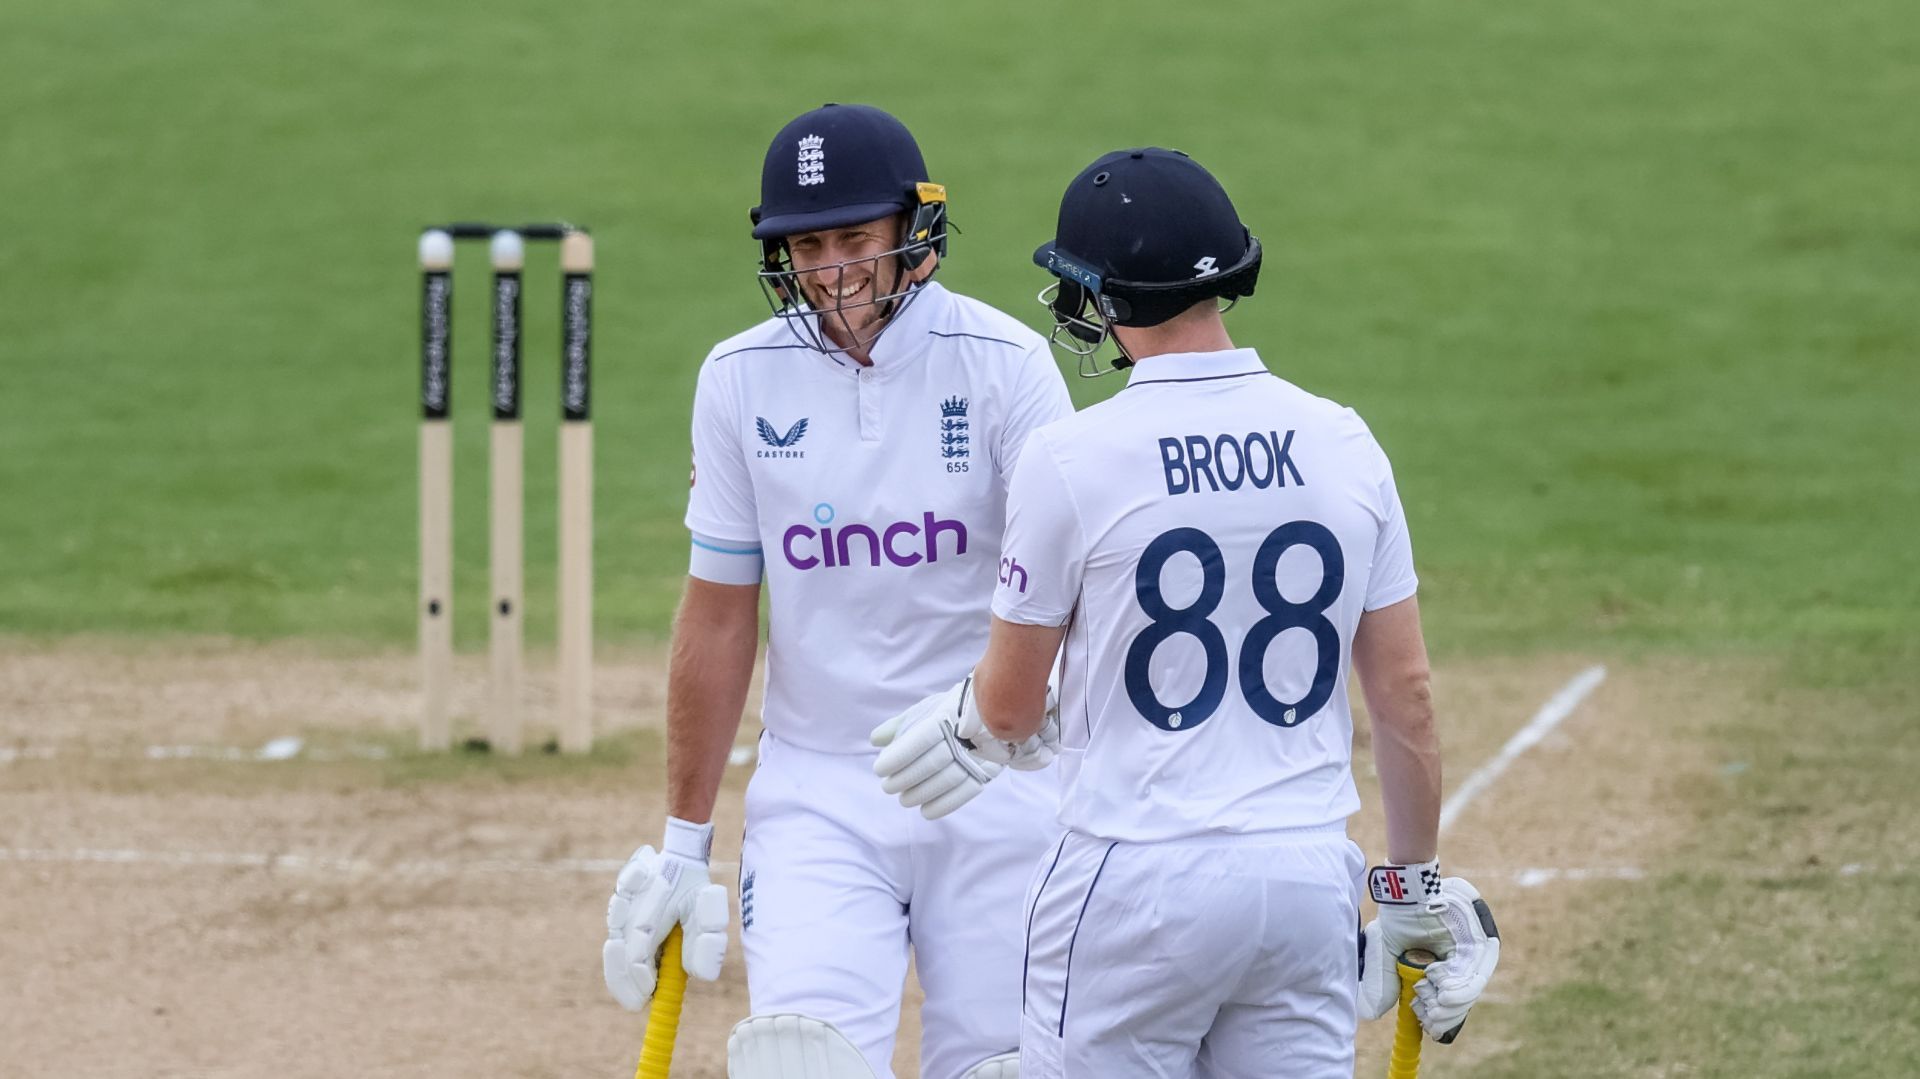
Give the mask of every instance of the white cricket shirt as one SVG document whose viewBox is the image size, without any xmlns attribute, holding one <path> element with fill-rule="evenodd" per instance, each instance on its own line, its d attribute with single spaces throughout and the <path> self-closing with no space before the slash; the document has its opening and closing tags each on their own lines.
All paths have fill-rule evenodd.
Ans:
<svg viewBox="0 0 1920 1079">
<path fill-rule="evenodd" d="M 984 650 L 989 622 L 986 610 L 999 566 L 1006 482 L 1031 431 L 1073 411 L 1063 380 L 1040 336 L 1003 313 L 929 282 L 871 349 L 872 367 L 808 348 L 774 318 L 715 347 L 699 371 L 692 426 L 694 472 L 686 523 L 695 536 L 694 574 L 728 583 L 726 574 L 701 571 L 716 558 L 763 559 L 771 613 L 763 722 L 778 738 L 807 748 L 838 753 L 871 753 L 870 729 L 915 702 L 962 679 Z"/>
<path fill-rule="evenodd" d="M 1063 825 L 1114 840 L 1153 841 L 1203 834 L 1339 827 L 1360 806 L 1350 770 L 1352 731 L 1347 674 L 1352 638 L 1361 613 L 1403 600 L 1417 590 L 1408 535 L 1387 457 L 1356 413 L 1269 374 L 1254 350 L 1152 356 L 1139 364 L 1116 397 L 1038 430 L 1011 481 L 1005 559 L 993 611 L 1012 623 L 1069 626 L 1062 653 Z"/>
</svg>

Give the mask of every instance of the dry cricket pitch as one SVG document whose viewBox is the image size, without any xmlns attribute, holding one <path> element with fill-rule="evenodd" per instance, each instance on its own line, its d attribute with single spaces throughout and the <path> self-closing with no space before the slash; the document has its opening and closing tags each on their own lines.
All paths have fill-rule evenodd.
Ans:
<svg viewBox="0 0 1920 1079">
<path fill-rule="evenodd" d="M 597 674 L 603 750 L 585 762 L 535 753 L 512 763 L 473 754 L 427 759 L 411 754 L 418 693 L 412 656 L 332 655 L 306 647 L 89 641 L 49 645 L 0 639 L 0 1065 L 0 1073 L 70 1077 L 627 1076 L 634 1068 L 642 1024 L 607 998 L 598 967 L 613 866 L 661 831 L 662 656 L 652 652 L 603 657 Z M 1580 941 L 1562 929 L 1583 904 L 1631 882 L 1562 881 L 1523 887 L 1526 868 L 1631 867 L 1657 853 L 1672 778 L 1697 766 L 1674 744 L 1651 770 L 1648 743 L 1671 740 L 1663 721 L 1708 699 L 1701 680 L 1664 667 L 1622 668 L 1468 807 L 1441 845 L 1448 868 L 1472 875 L 1499 915 L 1507 950 L 1493 993 L 1458 1046 L 1429 1048 L 1426 1075 L 1469 1075 L 1474 1060 L 1509 1047 L 1504 1019 Z M 1555 656 L 1450 664 L 1437 673 L 1451 790 L 1591 661 Z M 721 983 L 690 987 L 674 1075 L 722 1077 L 726 1030 L 748 1010 L 737 950 Z M 745 766 L 730 769 L 717 820 L 716 878 L 729 881 L 738 845 Z M 469 733 L 482 709 L 483 657 L 462 658 L 454 709 Z M 1379 858 L 1378 801 L 1363 732 L 1356 765 L 1368 808 L 1353 834 Z M 1389 1021 L 1362 1031 L 1360 1076 L 1382 1075 Z M 531 721 L 539 726 L 551 712 L 552 669 L 530 670 Z M 912 1077 L 917 1039 L 911 987 L 896 1069 Z M 291 760 L 246 759 L 290 735 L 303 739 Z"/>
</svg>

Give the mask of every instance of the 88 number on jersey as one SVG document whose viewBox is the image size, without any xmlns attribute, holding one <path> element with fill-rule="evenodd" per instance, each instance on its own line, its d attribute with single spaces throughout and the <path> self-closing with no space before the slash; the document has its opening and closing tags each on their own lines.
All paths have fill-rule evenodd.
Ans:
<svg viewBox="0 0 1920 1079">
<path fill-rule="evenodd" d="M 1266 615 L 1251 626 L 1236 650 L 1230 648 L 1222 629 L 1209 619 L 1223 601 L 1228 583 L 1222 548 L 1207 532 L 1189 526 L 1159 534 L 1143 551 L 1135 576 L 1136 599 L 1151 622 L 1129 644 L 1123 671 L 1125 686 L 1131 703 L 1149 723 L 1168 731 L 1192 729 L 1210 718 L 1223 702 L 1231 669 L 1237 672 L 1238 689 L 1250 708 L 1266 722 L 1282 727 L 1294 727 L 1315 715 L 1330 700 L 1339 671 L 1341 644 L 1338 629 L 1325 615 L 1344 589 L 1344 556 L 1334 533 L 1317 522 L 1301 520 L 1284 524 L 1267 535 L 1255 553 L 1250 581 L 1252 596 Z M 1159 700 L 1150 682 L 1152 656 L 1163 643 L 1180 634 L 1192 636 L 1201 646 L 1205 661 L 1199 693 L 1189 703 L 1171 707 Z M 1288 629 L 1306 629 L 1315 641 L 1315 666 L 1308 690 L 1298 701 L 1280 701 L 1266 683 L 1264 665 L 1269 648 Z M 1322 577 L 1313 595 L 1300 604 L 1288 601 L 1279 589 L 1278 568 L 1282 556 L 1294 546 L 1309 546 L 1320 558 Z M 1181 552 L 1195 556 L 1201 567 L 1200 594 L 1186 607 L 1173 608 L 1162 594 L 1161 575 L 1168 561 Z"/>
</svg>

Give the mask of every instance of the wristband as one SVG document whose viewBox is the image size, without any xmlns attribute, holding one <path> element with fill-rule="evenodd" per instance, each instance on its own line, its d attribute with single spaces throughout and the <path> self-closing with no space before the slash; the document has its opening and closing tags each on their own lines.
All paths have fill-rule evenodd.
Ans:
<svg viewBox="0 0 1920 1079">
<path fill-rule="evenodd" d="M 709 823 L 698 824 L 669 816 L 666 823 L 662 846 L 663 853 L 704 864 L 709 860 L 712 845 L 713 825 Z"/>
<path fill-rule="evenodd" d="M 1407 865 L 1383 865 L 1372 867 L 1368 875 L 1369 892 L 1376 905 L 1405 907 L 1422 905 L 1439 894 L 1442 877 L 1437 860 Z"/>
</svg>

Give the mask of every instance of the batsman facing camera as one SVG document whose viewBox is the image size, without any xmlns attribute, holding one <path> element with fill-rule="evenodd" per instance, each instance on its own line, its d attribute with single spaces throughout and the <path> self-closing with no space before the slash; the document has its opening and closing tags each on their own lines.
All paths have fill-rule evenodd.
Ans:
<svg viewBox="0 0 1920 1079">
<path fill-rule="evenodd" d="M 849 352 L 863 355 L 933 273 L 947 246 L 946 189 L 930 181 L 918 146 L 901 121 L 872 106 L 830 104 L 794 119 L 774 138 L 762 166 L 762 203 L 751 211 L 754 238 L 762 242 L 761 284 L 774 314 L 806 345 L 822 353 Z"/>
<path fill-rule="evenodd" d="M 872 106 L 826 105 L 785 124 L 767 148 L 753 235 L 772 317 L 721 340 L 699 362 L 690 424 L 694 467 L 688 502 L 689 576 L 675 623 L 667 689 L 667 840 L 658 854 L 643 850 L 623 873 L 610 913 L 606 976 L 616 998 L 632 1002 L 651 984 L 648 957 L 671 910 L 685 927 L 688 970 L 706 973 L 700 939 L 725 927 L 707 914 L 704 842 L 688 850 L 673 837 L 709 822 L 749 693 L 766 604 L 766 666 L 758 760 L 745 795 L 737 903 L 750 1009 L 733 1047 L 748 1058 L 795 1038 L 857 1055 L 875 1076 L 890 1075 L 902 986 L 911 961 L 924 991 L 918 1074 L 933 1079 L 1003 1074 L 1019 1039 L 1023 893 L 1054 832 L 1047 817 L 1057 798 L 1057 769 L 1021 770 L 1038 756 L 942 773 L 968 811 L 937 819 L 900 805 L 873 781 L 874 726 L 962 679 L 984 641 L 1009 477 L 1032 430 L 1072 412 L 1066 385 L 1041 336 L 1014 319 L 931 279 L 945 249 L 947 199 L 903 124 Z"/>
</svg>

